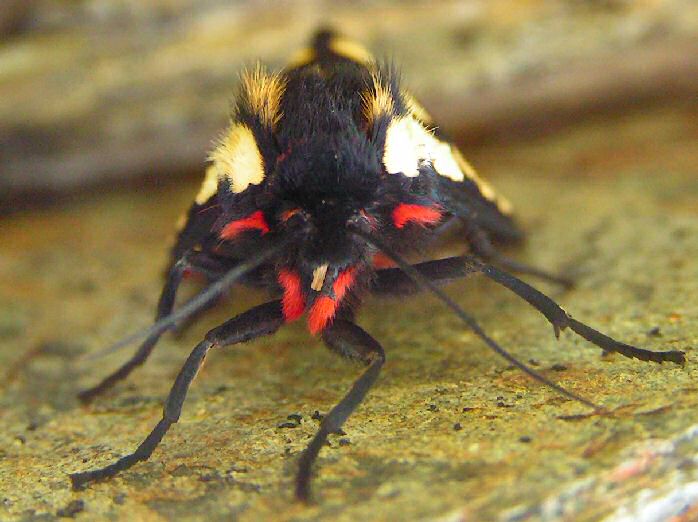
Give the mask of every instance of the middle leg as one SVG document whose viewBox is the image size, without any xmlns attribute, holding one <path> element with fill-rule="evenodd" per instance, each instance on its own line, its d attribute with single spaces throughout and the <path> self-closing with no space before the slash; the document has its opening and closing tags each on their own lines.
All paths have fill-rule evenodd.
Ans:
<svg viewBox="0 0 698 522">
<path fill-rule="evenodd" d="M 438 285 L 445 284 L 473 273 L 481 273 L 489 279 L 503 286 L 526 301 L 543 315 L 553 326 L 555 334 L 559 337 L 559 332 L 568 327 L 577 334 L 606 351 L 619 353 L 625 357 L 661 363 L 667 361 L 683 365 L 685 358 L 683 352 L 674 350 L 657 352 L 636 347 L 618 341 L 573 318 L 555 301 L 538 290 L 510 274 L 485 263 L 473 256 L 459 256 L 415 264 L 411 267 L 431 282 Z M 401 295 L 415 293 L 421 290 L 413 278 L 398 267 L 378 270 L 373 289 L 376 294 L 391 295 Z"/>
<path fill-rule="evenodd" d="M 334 351 L 345 357 L 363 362 L 367 367 L 363 374 L 357 379 L 350 390 L 334 408 L 323 418 L 319 430 L 301 456 L 296 481 L 296 496 L 299 500 L 308 501 L 310 494 L 310 487 L 311 469 L 321 449 L 326 442 L 329 434 L 338 432 L 348 418 L 363 400 L 369 390 L 375 382 L 385 361 L 384 351 L 380 344 L 361 328 L 352 322 L 342 319 L 336 319 L 332 325 L 323 332 L 323 341 Z"/>
</svg>

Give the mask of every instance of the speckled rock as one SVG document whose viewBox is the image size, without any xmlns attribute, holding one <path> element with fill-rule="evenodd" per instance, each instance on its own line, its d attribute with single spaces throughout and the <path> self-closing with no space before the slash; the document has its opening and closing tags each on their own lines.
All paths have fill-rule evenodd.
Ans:
<svg viewBox="0 0 698 522">
<path fill-rule="evenodd" d="M 499 342 L 557 382 L 605 405 L 612 414 L 599 416 L 537 384 L 493 355 L 432 297 L 383 302 L 370 299 L 360 315 L 360 324 L 384 344 L 389 360 L 374 392 L 319 457 L 313 506 L 298 505 L 291 498 L 297 456 L 317 428 L 315 411 L 326 412 L 350 385 L 360 369 L 333 356 L 296 324 L 274 336 L 213 354 L 189 393 L 182 417 L 150 460 L 109 481 L 72 493 L 66 473 L 107 463 L 133 449 L 159 417 L 161 402 L 188 351 L 207 329 L 263 298 L 253 291 L 239 291 L 179 336 L 166 336 L 147 365 L 90 407 L 79 407 L 74 394 L 116 367 L 129 351 L 87 363 L 81 357 L 150 322 L 173 224 L 196 188 L 185 186 L 78 197 L 61 208 L 12 216 L 0 223 L 0 366 L 4 373 L 0 402 L 0 520 L 25 521 L 74 517 L 79 520 L 505 520 L 630 520 L 649 505 L 687 521 L 696 515 L 698 284 L 698 119 L 691 105 L 625 115 L 614 121 L 600 120 L 530 143 L 483 149 L 470 159 L 516 204 L 530 240 L 510 255 L 549 269 L 572 272 L 579 284 L 571 291 L 540 285 L 579 318 L 620 339 L 653 349 L 683 349 L 689 358 L 686 366 L 644 364 L 614 356 L 603 357 L 598 349 L 567 333 L 557 342 L 544 319 L 502 289 L 478 279 L 456 283 L 448 290 Z"/>
</svg>

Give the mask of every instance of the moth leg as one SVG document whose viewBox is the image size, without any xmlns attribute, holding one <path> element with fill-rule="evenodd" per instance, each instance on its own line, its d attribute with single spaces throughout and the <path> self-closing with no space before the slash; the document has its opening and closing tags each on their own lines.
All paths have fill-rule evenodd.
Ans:
<svg viewBox="0 0 698 522">
<path fill-rule="evenodd" d="M 274 333 L 284 322 L 280 300 L 276 300 L 250 309 L 207 333 L 204 340 L 195 347 L 180 371 L 172 387 L 164 406 L 162 418 L 155 427 L 134 452 L 103 468 L 79 473 L 70 474 L 73 490 L 83 489 L 86 484 L 106 479 L 113 476 L 119 472 L 130 468 L 138 462 L 147 460 L 160 442 L 172 424 L 178 421 L 189 386 L 201 367 L 210 349 L 236 344 Z"/>
<path fill-rule="evenodd" d="M 668 361 L 680 364 L 685 364 L 685 352 L 674 350 L 657 352 L 632 346 L 615 340 L 608 336 L 573 318 L 556 302 L 538 290 L 512 275 L 486 264 L 475 258 L 466 255 L 463 261 L 490 279 L 505 287 L 526 301 L 546 317 L 553 327 L 557 338 L 560 331 L 568 327 L 573 331 L 590 342 L 609 352 L 616 352 L 626 357 L 660 363 Z"/>
<path fill-rule="evenodd" d="M 336 319 L 333 324 L 324 331 L 323 339 L 329 348 L 346 357 L 363 362 L 367 367 L 363 374 L 355 381 L 351 389 L 333 409 L 323 418 L 318 431 L 303 453 L 300 458 L 295 491 L 297 499 L 308 502 L 310 495 L 310 489 L 311 469 L 321 449 L 325 444 L 329 434 L 338 432 L 348 418 L 363 400 L 369 390 L 375 382 L 385 361 L 385 354 L 380 344 L 356 324 L 342 319 Z"/>
<path fill-rule="evenodd" d="M 190 252 L 183 255 L 170 269 L 158 303 L 155 320 L 158 321 L 172 312 L 174 305 L 177 291 L 182 280 L 188 270 L 194 270 L 204 273 L 210 280 L 225 272 L 226 268 L 220 262 L 206 254 Z M 149 356 L 163 332 L 158 332 L 146 338 L 132 357 L 119 368 L 96 385 L 79 393 L 78 398 L 84 403 L 89 403 L 97 396 L 127 377 L 133 370 L 144 363 Z"/>
<path fill-rule="evenodd" d="M 478 184 L 467 178 L 462 182 L 456 182 L 443 176 L 437 175 L 436 177 L 443 207 L 460 220 L 467 220 L 475 224 L 498 243 L 511 244 L 518 244 L 524 239 L 525 235 L 511 215 L 495 202 L 488 200 L 484 197 Z"/>
<path fill-rule="evenodd" d="M 416 270 L 435 284 L 440 285 L 447 284 L 456 280 L 478 272 L 479 270 L 463 262 L 463 257 L 451 257 L 442 259 L 423 262 L 413 265 Z M 375 295 L 392 296 L 408 295 L 421 292 L 422 288 L 411 278 L 399 268 L 385 268 L 377 271 L 371 290 Z"/>
<path fill-rule="evenodd" d="M 558 304 L 546 295 L 514 276 L 485 263 L 473 256 L 460 256 L 414 264 L 414 268 L 431 281 L 437 284 L 444 284 L 473 273 L 481 273 L 490 279 L 505 287 L 526 301 L 543 315 L 552 325 L 558 338 L 560 331 L 568 327 L 583 338 L 609 352 L 617 352 L 626 357 L 646 361 L 661 362 L 668 361 L 680 364 L 685 363 L 685 354 L 680 351 L 653 351 L 632 346 L 618 341 L 574 319 Z M 400 268 L 390 268 L 377 271 L 373 291 L 378 294 L 393 295 L 401 295 L 419 292 L 420 288 Z"/>
<path fill-rule="evenodd" d="M 466 219 L 460 219 L 465 228 L 465 237 L 474 254 L 485 260 L 493 263 L 501 267 L 506 270 L 529 275 L 561 285 L 566 288 L 571 288 L 574 283 L 570 278 L 549 273 L 545 271 L 510 258 L 500 253 L 492 243 L 485 232 L 476 224 Z"/>
</svg>

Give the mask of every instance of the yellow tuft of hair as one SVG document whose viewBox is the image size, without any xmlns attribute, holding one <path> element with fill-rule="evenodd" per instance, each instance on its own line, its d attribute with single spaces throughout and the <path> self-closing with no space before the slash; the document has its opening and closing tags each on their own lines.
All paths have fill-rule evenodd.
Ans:
<svg viewBox="0 0 698 522">
<path fill-rule="evenodd" d="M 371 76 L 372 80 L 372 88 L 362 94 L 363 112 L 365 119 L 371 124 L 381 117 L 387 115 L 392 116 L 394 112 L 394 100 L 389 88 L 382 79 L 378 71 L 374 71 Z"/>
<path fill-rule="evenodd" d="M 241 97 L 245 99 L 253 112 L 257 115 L 262 124 L 274 129 L 278 123 L 282 115 L 281 108 L 281 102 L 285 87 L 285 83 L 279 74 L 270 74 L 261 64 L 257 64 L 254 69 L 250 70 L 244 71 L 241 78 Z"/>
</svg>

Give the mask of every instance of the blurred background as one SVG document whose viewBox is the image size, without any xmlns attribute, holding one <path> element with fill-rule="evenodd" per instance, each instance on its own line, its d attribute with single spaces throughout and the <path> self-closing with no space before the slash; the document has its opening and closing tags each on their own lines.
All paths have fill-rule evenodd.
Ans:
<svg viewBox="0 0 698 522">
<path fill-rule="evenodd" d="M 85 520 L 309 520 L 570 521 L 698 520 L 698 186 L 698 2 L 694 0 L 466 0 L 458 2 L 412 2 L 160 0 L 0 0 L 0 520 L 34 521 L 75 515 Z M 207 330 L 267 297 L 242 289 L 177 336 L 166 334 L 146 365 L 89 407 L 81 407 L 74 396 L 113 370 L 130 355 L 130 349 L 91 362 L 82 358 L 151 322 L 175 225 L 199 187 L 209 146 L 226 123 L 240 68 L 260 60 L 277 68 L 321 26 L 329 25 L 401 66 L 405 82 L 484 177 L 511 200 L 528 241 L 507 253 L 526 263 L 574 277 L 577 286 L 568 291 L 543 283 L 539 286 L 581 320 L 621 340 L 655 350 L 686 350 L 686 368 L 604 357 L 587 342 L 564 333 L 558 342 L 540 316 L 502 289 L 474 277 L 447 289 L 497 341 L 551 379 L 607 407 L 614 415 L 598 416 L 538 385 L 485 349 L 445 308 L 428 296 L 380 303 L 367 299 L 359 324 L 383 343 L 389 360 L 376 388 L 343 428 L 347 433 L 323 450 L 315 486 L 319 503 L 308 508 L 291 503 L 292 479 L 299 453 L 317 428 L 320 412 L 327 412 L 356 377 L 358 371 L 308 337 L 303 320 L 264 339 L 212 355 L 188 395 L 182 416 L 151 460 L 110 481 L 80 493 L 70 491 L 66 473 L 101 465 L 132 450 L 160 415 L 161 403 L 187 354 Z M 652 501 L 657 518 L 640 517 Z M 187 282 L 183 298 L 200 288 Z"/>
<path fill-rule="evenodd" d="M 277 68 L 319 25 L 330 25 L 365 44 L 379 56 L 394 57 L 402 67 L 406 82 L 445 128 L 470 150 L 493 141 L 529 139 L 604 114 L 647 110 L 662 104 L 698 103 L 698 3 L 691 0 L 493 0 L 450 2 L 253 2 L 205 0 L 4 0 L 0 5 L 0 209 L 7 211 L 84 189 L 115 190 L 127 184 L 139 186 L 172 182 L 181 176 L 199 176 L 212 139 L 226 123 L 228 107 L 241 66 L 261 60 Z"/>
</svg>

